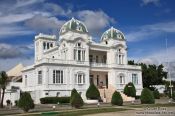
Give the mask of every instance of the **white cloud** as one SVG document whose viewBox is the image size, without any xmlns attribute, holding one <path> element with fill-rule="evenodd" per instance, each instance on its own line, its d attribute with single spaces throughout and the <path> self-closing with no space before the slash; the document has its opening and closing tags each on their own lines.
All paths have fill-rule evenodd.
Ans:
<svg viewBox="0 0 175 116">
<path fill-rule="evenodd" d="M 90 32 L 99 32 L 103 29 L 109 26 L 110 26 L 111 23 L 115 23 L 116 22 L 113 18 L 109 16 L 105 13 L 102 11 L 94 11 L 88 10 L 85 10 L 77 12 L 77 17 L 84 22 Z"/>
<path fill-rule="evenodd" d="M 0 17 L 0 24 L 7 24 L 19 22 L 24 21 L 33 17 L 35 15 L 31 13 L 26 13 L 24 14 L 11 14 L 3 16 Z"/>
<path fill-rule="evenodd" d="M 0 52 L 1 50 L 0 55 L 0 59 L 7 59 L 22 58 L 27 59 L 30 58 L 25 55 L 25 54 L 31 50 L 33 50 L 33 44 L 25 45 L 16 45 L 16 46 L 14 45 L 1 43 L 0 46 Z"/>
<path fill-rule="evenodd" d="M 0 31 L 0 39 L 2 39 L 13 36 L 26 35 L 33 34 L 34 32 L 30 30 L 25 29 L 24 27 L 14 26 L 15 25 L 2 26 L 0 25 L 1 26 Z"/>
<path fill-rule="evenodd" d="M 32 65 L 34 63 L 34 59 L 33 58 L 27 59 L 19 58 L 16 58 L 12 59 L 0 59 L 0 71 L 5 70 L 3 71 L 8 71 L 9 70 L 18 64 L 21 63 L 25 66 Z"/>
<path fill-rule="evenodd" d="M 170 62 L 174 62 L 175 60 L 175 56 L 174 52 L 175 50 L 175 46 L 174 46 L 167 48 L 167 52 L 166 49 L 162 49 L 154 51 L 153 51 L 150 53 L 149 54 L 137 57 L 134 57 L 128 59 L 133 59 L 137 62 L 142 62 L 150 64 L 160 64 L 168 61 Z"/>
<path fill-rule="evenodd" d="M 54 34 L 58 33 L 58 29 L 60 29 L 60 27 L 66 22 L 63 20 L 58 20 L 58 18 L 52 17 L 45 17 L 41 15 L 37 15 L 32 18 L 26 21 L 25 20 L 25 25 L 29 27 L 38 32 L 47 32 L 54 33 Z"/>
<path fill-rule="evenodd" d="M 160 0 L 142 0 L 142 4 L 140 5 L 144 5 L 153 4 L 157 6 L 161 5 L 160 4 Z"/>
<path fill-rule="evenodd" d="M 46 0 L 17 0 L 15 6 L 13 7 L 18 8 L 19 7 L 23 7 L 34 4 L 44 2 Z"/>
<path fill-rule="evenodd" d="M 58 20 L 56 17 L 57 15 L 64 16 L 71 12 L 68 8 L 68 10 L 63 9 L 62 7 L 57 4 L 52 3 L 44 2 L 46 0 L 29 0 L 31 1 L 23 0 L 15 0 L 13 1 L 0 1 L 0 10 L 1 8 L 0 17 L 0 39 L 5 38 L 10 36 L 14 36 L 27 35 L 40 31 L 41 32 L 53 32 L 58 31 L 58 29 L 64 22 L 64 20 Z M 8 6 L 8 10 L 6 7 L 3 6 Z"/>
<path fill-rule="evenodd" d="M 165 22 L 153 24 L 140 26 L 141 27 L 134 27 L 132 31 L 127 33 L 126 34 L 125 36 L 127 40 L 132 42 L 135 41 L 140 41 L 144 39 L 152 39 L 156 37 L 154 36 L 159 36 L 163 33 L 174 33 L 175 31 L 175 21 L 171 21 L 169 22 Z"/>
</svg>

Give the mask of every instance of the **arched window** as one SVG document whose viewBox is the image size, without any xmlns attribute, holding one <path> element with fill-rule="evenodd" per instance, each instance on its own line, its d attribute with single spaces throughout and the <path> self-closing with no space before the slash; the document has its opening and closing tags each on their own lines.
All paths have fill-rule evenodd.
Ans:
<svg viewBox="0 0 175 116">
<path fill-rule="evenodd" d="M 82 31 L 82 27 L 80 26 L 78 26 L 77 29 L 78 31 Z"/>
<path fill-rule="evenodd" d="M 81 43 L 79 42 L 75 45 L 74 50 L 74 60 L 79 61 L 85 61 L 85 49 L 83 48 Z"/>
<path fill-rule="evenodd" d="M 75 74 L 75 83 L 78 84 L 85 84 L 85 74 L 82 72 L 77 72 L 79 73 Z"/>
<path fill-rule="evenodd" d="M 108 44 L 108 41 L 105 41 L 106 45 Z"/>
<path fill-rule="evenodd" d="M 119 84 L 125 84 L 125 79 L 124 74 L 119 74 Z"/>
</svg>

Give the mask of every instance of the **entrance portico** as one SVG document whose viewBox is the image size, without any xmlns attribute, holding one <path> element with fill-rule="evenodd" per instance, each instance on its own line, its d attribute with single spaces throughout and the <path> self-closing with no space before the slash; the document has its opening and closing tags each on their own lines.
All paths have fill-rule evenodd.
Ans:
<svg viewBox="0 0 175 116">
<path fill-rule="evenodd" d="M 90 83 L 94 83 L 95 84 L 97 88 L 108 88 L 108 72 L 96 71 L 90 71 Z"/>
</svg>

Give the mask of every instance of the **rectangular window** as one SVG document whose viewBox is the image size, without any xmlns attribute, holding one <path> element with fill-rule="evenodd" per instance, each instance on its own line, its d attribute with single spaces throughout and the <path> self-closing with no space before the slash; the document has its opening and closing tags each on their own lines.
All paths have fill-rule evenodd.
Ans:
<svg viewBox="0 0 175 116">
<path fill-rule="evenodd" d="M 137 74 L 132 74 L 132 83 L 134 84 L 138 84 L 138 78 Z"/>
<path fill-rule="evenodd" d="M 93 62 L 93 55 L 89 55 L 89 61 L 92 62 Z"/>
<path fill-rule="evenodd" d="M 56 73 L 56 70 L 53 70 L 53 83 L 56 83 L 55 79 L 56 75 L 55 77 Z"/>
<path fill-rule="evenodd" d="M 98 63 L 98 56 L 96 56 L 96 63 Z"/>
<path fill-rule="evenodd" d="M 64 80 L 63 76 L 64 78 L 63 70 L 53 70 L 53 83 L 59 84 L 63 84 L 64 83 L 63 78 Z"/>
<path fill-rule="evenodd" d="M 42 71 L 38 71 L 38 84 L 42 84 Z"/>
<path fill-rule="evenodd" d="M 78 84 L 85 84 L 85 74 L 76 74 L 75 77 L 75 83 Z"/>
<path fill-rule="evenodd" d="M 78 50 L 78 61 L 81 61 L 81 50 Z"/>
</svg>

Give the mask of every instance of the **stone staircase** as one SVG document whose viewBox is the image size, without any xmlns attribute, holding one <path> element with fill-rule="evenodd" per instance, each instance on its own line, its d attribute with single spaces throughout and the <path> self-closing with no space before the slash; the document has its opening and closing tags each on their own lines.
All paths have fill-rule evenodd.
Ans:
<svg viewBox="0 0 175 116">
<path fill-rule="evenodd" d="M 103 102 L 107 102 L 107 103 L 111 102 L 111 100 L 113 93 L 116 91 L 115 86 L 114 88 L 111 84 L 110 86 L 109 84 L 108 89 L 106 87 L 99 89 L 100 95 L 103 101 Z M 123 93 L 121 91 L 120 93 L 122 97 L 124 102 L 127 101 L 134 101 L 135 99 L 136 98 L 130 97 L 129 97 Z"/>
</svg>

